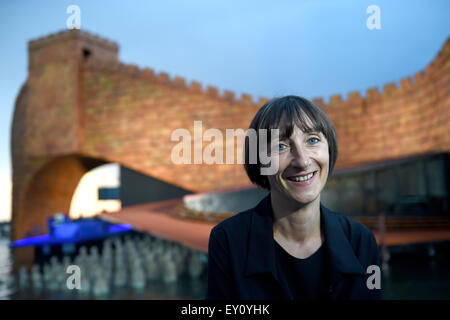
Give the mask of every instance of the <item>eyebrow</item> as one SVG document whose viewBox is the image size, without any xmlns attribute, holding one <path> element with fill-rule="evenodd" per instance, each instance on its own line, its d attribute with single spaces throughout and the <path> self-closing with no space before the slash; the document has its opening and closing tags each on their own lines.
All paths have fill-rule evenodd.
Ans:
<svg viewBox="0 0 450 320">
<path fill-rule="evenodd" d="M 317 129 L 313 128 L 307 128 L 304 132 L 304 133 L 309 134 L 315 134 L 320 135 L 321 131 Z M 279 137 L 280 140 L 285 140 L 291 138 L 287 136 L 286 131 L 287 130 L 283 130 Z"/>
</svg>

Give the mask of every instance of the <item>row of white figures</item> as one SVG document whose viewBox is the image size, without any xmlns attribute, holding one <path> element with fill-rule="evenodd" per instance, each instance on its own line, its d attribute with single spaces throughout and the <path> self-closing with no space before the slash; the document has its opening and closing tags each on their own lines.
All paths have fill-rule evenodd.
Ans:
<svg viewBox="0 0 450 320">
<path fill-rule="evenodd" d="M 37 264 L 33 266 L 29 275 L 25 267 L 21 268 L 19 274 L 19 285 L 26 288 L 31 280 L 34 289 L 40 289 L 44 286 L 50 290 L 67 289 L 66 279 L 70 275 L 66 273 L 67 267 L 72 264 L 77 265 L 81 272 L 79 294 L 86 294 L 91 292 L 95 295 L 101 296 L 109 293 L 111 289 L 110 283 L 117 288 L 128 284 L 135 289 L 144 289 L 147 281 L 161 280 L 165 283 L 174 283 L 184 273 L 193 278 L 198 278 L 203 273 L 206 263 L 205 255 L 192 249 L 167 241 L 149 236 L 132 238 L 128 236 L 124 240 L 117 238 L 113 240 L 109 239 L 104 241 L 101 255 L 98 248 L 93 246 L 88 250 L 85 246 L 81 247 L 73 262 L 66 255 L 61 262 L 54 256 L 50 258 L 50 264 L 44 264 L 42 272 Z"/>
<path fill-rule="evenodd" d="M 41 273 L 40 266 L 34 263 L 29 274 L 26 267 L 22 266 L 19 271 L 19 285 L 24 288 L 28 287 L 31 281 L 34 289 L 40 289 L 44 287 L 44 282 L 49 290 L 57 290 L 61 288 L 66 288 L 66 271 L 67 267 L 71 264 L 70 258 L 65 256 L 62 262 L 63 263 L 59 263 L 56 257 L 52 256 L 50 260 L 50 264 L 45 264 Z"/>
</svg>

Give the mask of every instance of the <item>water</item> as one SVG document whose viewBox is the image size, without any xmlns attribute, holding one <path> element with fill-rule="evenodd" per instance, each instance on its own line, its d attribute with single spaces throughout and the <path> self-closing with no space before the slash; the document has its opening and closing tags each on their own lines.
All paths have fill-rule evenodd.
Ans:
<svg viewBox="0 0 450 320">
<path fill-rule="evenodd" d="M 57 288 L 48 287 L 44 284 L 42 287 L 34 286 L 32 281 L 28 281 L 26 285 L 21 285 L 17 277 L 12 277 L 12 258 L 10 250 L 8 246 L 9 240 L 4 238 L 0 240 L 0 299 L 25 300 L 32 300 L 36 299 L 43 300 L 70 300 L 74 299 L 93 300 L 107 300 L 111 299 L 120 300 L 160 300 L 183 299 L 199 300 L 204 299 L 206 291 L 206 272 L 204 272 L 197 278 L 190 277 L 186 272 L 180 275 L 175 283 L 165 283 L 161 280 L 145 280 L 145 288 L 137 289 L 132 287 L 130 279 L 131 274 L 128 272 L 127 285 L 121 286 L 114 286 L 112 277 L 108 283 L 109 292 L 105 294 L 94 295 L 92 287 L 88 293 L 75 289 L 71 290 L 67 288 L 65 280 L 70 276 L 64 272 L 64 268 L 60 269 L 64 277 Z M 56 283 L 57 281 L 51 280 L 43 283 Z M 16 283 L 10 283 L 14 279 Z"/>
<path fill-rule="evenodd" d="M 137 290 L 128 286 L 123 288 L 116 288 L 112 286 L 112 291 L 106 295 L 94 295 L 92 291 L 88 294 L 84 294 L 77 290 L 71 290 L 65 289 L 53 290 L 46 288 L 38 290 L 31 287 L 27 289 L 21 289 L 11 293 L 7 299 L 34 300 L 176 300 L 180 299 L 199 300 L 204 299 L 204 295 L 205 289 L 203 283 L 205 283 L 205 279 L 199 279 L 191 281 L 184 279 L 169 285 L 156 281 L 153 283 L 147 283 L 145 290 Z"/>
<path fill-rule="evenodd" d="M 450 242 L 443 242 L 432 245 L 421 245 L 397 247 L 391 249 L 391 259 L 388 264 L 387 268 L 383 268 L 384 299 L 414 299 L 433 300 L 450 299 Z M 434 252 L 434 256 L 429 256 Z"/>
<path fill-rule="evenodd" d="M 10 287 L 9 282 L 11 279 L 10 275 L 12 267 L 12 261 L 10 255 L 10 251 L 8 246 L 9 242 L 8 239 L 0 238 L 0 299 L 7 299 L 11 297 L 14 293 L 14 289 Z"/>
<path fill-rule="evenodd" d="M 384 267 L 382 272 L 383 278 L 384 299 L 388 300 L 395 299 L 407 300 L 412 299 L 450 299 L 450 242 L 436 243 L 432 246 L 426 245 L 395 247 L 390 249 L 391 257 L 389 264 Z M 191 279 L 187 276 L 179 278 L 177 282 L 172 284 L 166 284 L 161 281 L 148 282 L 144 290 L 135 290 L 129 286 L 118 288 L 111 285 L 112 290 L 109 294 L 102 296 L 95 296 L 92 292 L 84 295 L 77 290 L 70 290 L 66 289 L 52 290 L 48 288 L 37 289 L 32 287 L 18 289 L 18 285 L 10 285 L 12 264 L 12 260 L 8 246 L 8 239 L 0 239 L 0 299 L 118 299 L 122 300 L 133 299 L 203 299 L 206 292 L 206 274 L 197 279 Z"/>
</svg>

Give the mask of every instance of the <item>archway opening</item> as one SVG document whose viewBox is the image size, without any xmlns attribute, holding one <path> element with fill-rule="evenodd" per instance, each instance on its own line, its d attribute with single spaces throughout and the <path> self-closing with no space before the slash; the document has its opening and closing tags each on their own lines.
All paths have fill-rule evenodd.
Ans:
<svg viewBox="0 0 450 320">
<path fill-rule="evenodd" d="M 105 211 L 108 212 L 112 212 L 120 210 L 121 206 L 121 202 L 119 198 L 120 176 L 120 166 L 116 163 L 109 163 L 97 167 L 85 173 L 76 187 L 71 203 L 69 213 L 70 218 L 73 219 L 91 217 Z"/>
</svg>

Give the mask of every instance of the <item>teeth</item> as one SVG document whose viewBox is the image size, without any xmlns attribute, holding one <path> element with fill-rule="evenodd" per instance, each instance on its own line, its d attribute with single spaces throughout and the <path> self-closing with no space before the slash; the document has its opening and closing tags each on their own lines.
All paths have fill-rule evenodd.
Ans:
<svg viewBox="0 0 450 320">
<path fill-rule="evenodd" d="M 305 181 L 309 179 L 313 176 L 313 173 L 311 173 L 305 176 L 303 176 L 295 177 L 291 178 L 291 180 L 298 182 L 303 181 Z"/>
</svg>

